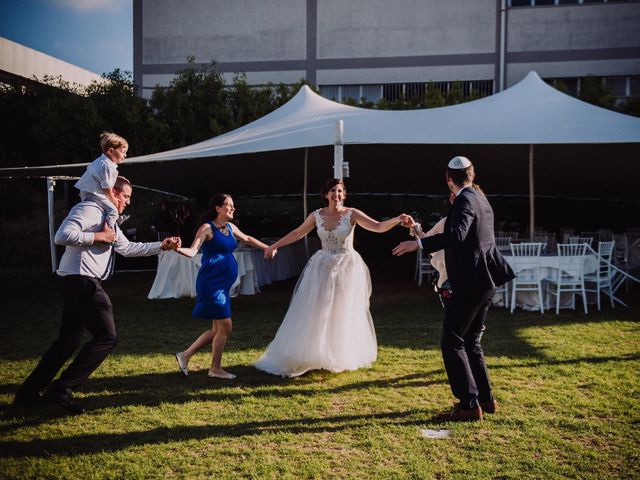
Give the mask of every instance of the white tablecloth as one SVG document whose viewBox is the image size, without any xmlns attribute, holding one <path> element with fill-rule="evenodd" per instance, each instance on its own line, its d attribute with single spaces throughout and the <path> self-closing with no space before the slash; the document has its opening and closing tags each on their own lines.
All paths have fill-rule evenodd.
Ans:
<svg viewBox="0 0 640 480">
<path fill-rule="evenodd" d="M 543 284 L 544 310 L 555 308 L 556 297 L 550 293 L 552 289 L 546 280 L 556 280 L 558 273 L 559 257 L 556 255 L 539 256 L 539 273 L 543 280 Z M 578 270 L 582 262 L 585 275 L 595 272 L 598 267 L 598 261 L 596 255 L 584 255 L 586 256 L 566 257 L 562 257 Z M 537 293 L 533 292 L 517 292 L 516 297 L 516 306 L 528 310 L 539 310 L 538 297 Z M 532 269 L 531 258 L 525 257 L 517 257 L 504 255 L 505 260 L 508 262 L 516 274 Z M 564 292 L 561 296 L 561 308 L 567 308 L 571 306 L 573 299 L 573 294 Z M 494 297 L 494 304 L 502 304 L 502 295 Z M 509 286 L 509 301 L 511 301 L 511 289 Z"/>
<path fill-rule="evenodd" d="M 157 273 L 147 298 L 154 299 L 189 297 L 195 298 L 196 294 L 195 285 L 197 274 L 201 265 L 202 254 L 197 254 L 194 258 L 189 258 L 172 251 L 164 251 L 159 254 Z M 236 250 L 233 254 L 238 264 L 238 276 L 230 291 L 232 297 L 241 294 L 252 295 L 259 292 L 259 288 L 251 251 L 247 250 Z"/>
<path fill-rule="evenodd" d="M 270 284 L 275 281 L 283 280 L 299 275 L 307 261 L 304 242 L 300 241 L 291 245 L 281 248 L 273 260 L 264 260 L 262 251 L 258 249 L 241 247 L 232 252 L 238 263 L 238 276 L 230 291 L 232 298 L 239 294 L 252 295 L 260 292 L 261 286 Z M 149 299 L 190 297 L 196 298 L 195 284 L 197 274 L 201 264 L 201 254 L 197 254 L 193 259 L 184 256 L 172 251 L 162 251 L 158 258 L 158 267 L 154 281 L 148 295 Z M 310 254 L 317 249 L 317 239 L 311 238 L 310 243 Z"/>
</svg>

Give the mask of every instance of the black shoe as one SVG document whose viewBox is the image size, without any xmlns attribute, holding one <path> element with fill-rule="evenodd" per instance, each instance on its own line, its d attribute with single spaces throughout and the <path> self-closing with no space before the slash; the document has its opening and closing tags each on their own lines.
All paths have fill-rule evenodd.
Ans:
<svg viewBox="0 0 640 480">
<path fill-rule="evenodd" d="M 483 418 L 483 413 L 481 407 L 477 406 L 472 409 L 464 409 L 458 404 L 449 412 L 445 412 L 438 415 L 437 417 L 439 420 L 456 422 L 469 421 L 481 421 Z"/>
<path fill-rule="evenodd" d="M 38 405 L 42 404 L 42 397 L 38 394 L 19 394 L 19 393 L 14 396 L 13 405 L 23 407 L 29 407 Z"/>
<path fill-rule="evenodd" d="M 53 404 L 60 406 L 70 414 L 75 415 L 81 414 L 85 412 L 85 408 L 81 405 L 73 401 L 72 397 L 70 395 L 62 394 L 57 394 L 45 393 L 43 399 L 46 403 Z"/>
<path fill-rule="evenodd" d="M 491 400 L 493 401 L 483 402 L 479 402 L 479 404 L 483 412 L 486 413 L 492 414 L 496 412 L 498 408 L 498 404 L 496 400 Z"/>
</svg>

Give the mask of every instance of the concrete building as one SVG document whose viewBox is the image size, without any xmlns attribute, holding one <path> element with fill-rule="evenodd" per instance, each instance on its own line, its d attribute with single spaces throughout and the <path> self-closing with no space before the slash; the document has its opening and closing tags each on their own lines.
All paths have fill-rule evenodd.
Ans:
<svg viewBox="0 0 640 480">
<path fill-rule="evenodd" d="M 83 87 L 89 86 L 93 82 L 100 82 L 105 81 L 101 76 L 82 68 L 4 38 L 0 37 L 0 82 L 8 84 L 23 84 L 34 81 L 42 80 L 46 77 L 56 78 L 60 77 L 64 81 Z"/>
<path fill-rule="evenodd" d="M 148 97 L 156 85 L 167 86 L 177 71 L 187 67 L 187 56 L 194 56 L 196 64 L 208 64 L 213 60 L 230 81 L 234 72 L 246 72 L 249 84 L 294 83 L 303 78 L 319 86 L 323 96 L 339 100 L 349 97 L 374 101 L 384 98 L 393 100 L 403 93 L 407 97 L 424 90 L 425 82 L 436 82 L 445 90 L 454 81 L 461 81 L 466 92 L 473 91 L 485 95 L 501 90 L 519 81 L 532 69 L 546 79 L 561 79 L 573 91 L 580 89 L 579 78 L 589 75 L 603 77 L 606 85 L 621 97 L 640 94 L 640 1 L 592 0 L 134 0 L 134 81 Z"/>
</svg>

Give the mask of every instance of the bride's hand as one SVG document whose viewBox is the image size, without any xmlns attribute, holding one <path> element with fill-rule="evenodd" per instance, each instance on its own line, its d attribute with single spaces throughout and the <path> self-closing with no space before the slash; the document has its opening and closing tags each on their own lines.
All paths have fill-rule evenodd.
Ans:
<svg viewBox="0 0 640 480">
<path fill-rule="evenodd" d="M 415 225 L 415 220 L 409 215 L 405 214 L 402 214 L 399 216 L 402 227 L 411 228 Z"/>
</svg>

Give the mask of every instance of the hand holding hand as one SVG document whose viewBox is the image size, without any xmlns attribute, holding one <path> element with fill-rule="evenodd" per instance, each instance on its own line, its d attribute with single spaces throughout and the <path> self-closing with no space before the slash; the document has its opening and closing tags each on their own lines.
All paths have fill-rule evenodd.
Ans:
<svg viewBox="0 0 640 480">
<path fill-rule="evenodd" d="M 270 260 L 274 258 L 277 253 L 277 249 L 272 246 L 269 246 L 264 252 L 264 258 L 268 260 Z"/>
<path fill-rule="evenodd" d="M 400 217 L 401 225 L 404 227 L 408 228 L 412 228 L 415 224 L 415 220 L 409 215 L 405 214 L 401 214 Z"/>
<path fill-rule="evenodd" d="M 164 250 L 172 250 L 177 251 L 177 249 L 181 247 L 181 241 L 180 237 L 166 237 L 162 242 L 162 246 L 160 247 Z"/>
<path fill-rule="evenodd" d="M 416 251 L 419 247 L 417 241 L 403 241 L 396 246 L 392 251 L 393 256 L 400 256 L 404 254 Z"/>
</svg>

